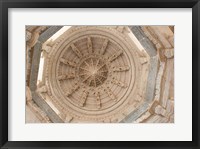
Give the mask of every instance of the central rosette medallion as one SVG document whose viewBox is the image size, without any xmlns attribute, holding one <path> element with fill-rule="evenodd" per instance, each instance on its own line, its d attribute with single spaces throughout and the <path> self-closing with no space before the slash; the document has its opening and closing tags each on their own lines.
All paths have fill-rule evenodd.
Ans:
<svg viewBox="0 0 200 149">
<path fill-rule="evenodd" d="M 101 59 L 93 56 L 89 56 L 89 58 L 87 58 L 82 61 L 78 71 L 79 72 L 78 74 L 80 78 L 81 81 L 87 85 L 91 87 L 96 87 L 104 83 L 104 82 L 107 78 L 108 74 L 108 69 L 106 63 Z"/>
</svg>

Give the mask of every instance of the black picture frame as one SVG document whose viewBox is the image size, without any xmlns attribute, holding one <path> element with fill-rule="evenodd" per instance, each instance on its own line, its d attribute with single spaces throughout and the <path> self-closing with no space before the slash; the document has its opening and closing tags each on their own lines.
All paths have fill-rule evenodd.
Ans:
<svg viewBox="0 0 200 149">
<path fill-rule="evenodd" d="M 49 148 L 114 148 L 143 148 L 141 149 L 150 148 L 163 148 L 167 149 L 169 148 L 173 149 L 177 148 L 200 149 L 200 106 L 199 89 L 200 81 L 199 77 L 200 73 L 199 65 L 200 51 L 200 4 L 199 0 L 100 0 L 57 0 L 0 0 L 0 82 L 0 147 L 3 149 L 19 149 L 24 148 L 29 149 L 38 148 L 36 149 Z M 144 142 L 138 141 L 113 141 L 109 141 L 103 142 L 99 140 L 99 141 L 88 142 L 84 141 L 79 142 L 75 142 L 65 141 L 67 142 L 55 141 L 48 142 L 42 141 L 8 141 L 8 100 L 9 96 L 8 91 L 9 87 L 8 80 L 8 68 L 9 64 L 8 57 L 8 24 L 8 8 L 178 8 L 192 8 L 192 141 L 142 141 Z"/>
</svg>

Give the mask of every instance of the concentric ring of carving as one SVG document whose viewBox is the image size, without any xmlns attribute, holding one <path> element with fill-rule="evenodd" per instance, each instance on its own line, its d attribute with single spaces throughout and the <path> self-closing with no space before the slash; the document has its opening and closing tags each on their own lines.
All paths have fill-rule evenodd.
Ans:
<svg viewBox="0 0 200 149">
<path fill-rule="evenodd" d="M 121 98 L 119 94 L 125 94 L 126 90 L 130 77 L 129 65 L 127 60 L 122 49 L 114 43 L 105 37 L 94 35 L 84 36 L 72 42 L 62 53 L 59 62 L 57 79 L 59 80 L 59 85 L 65 96 L 71 103 L 81 108 L 89 110 L 94 110 L 105 109 L 111 107 L 118 102 Z"/>
<path fill-rule="evenodd" d="M 137 53 L 132 50 L 130 46 L 125 44 L 126 42 L 114 35 L 116 30 L 111 30 L 104 28 L 87 28 L 89 27 L 78 30 L 73 29 L 60 41 L 49 56 L 48 66 L 53 66 L 48 68 L 47 71 L 49 75 L 47 83 L 49 83 L 50 89 L 52 93 L 52 97 L 56 105 L 60 105 L 61 110 L 64 111 L 71 116 L 86 121 L 98 121 L 114 115 L 121 110 L 124 111 L 126 106 L 128 106 L 133 103 L 137 95 L 134 98 L 135 90 L 135 80 L 136 72 L 135 61 L 132 56 L 138 57 Z M 136 103 L 132 106 L 135 107 Z"/>
</svg>

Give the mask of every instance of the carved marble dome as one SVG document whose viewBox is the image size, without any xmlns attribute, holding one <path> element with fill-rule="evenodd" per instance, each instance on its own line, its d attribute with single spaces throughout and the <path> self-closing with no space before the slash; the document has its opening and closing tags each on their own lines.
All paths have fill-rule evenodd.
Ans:
<svg viewBox="0 0 200 149">
<path fill-rule="evenodd" d="M 144 58 L 146 58 L 145 64 L 148 58 L 144 51 L 140 51 L 130 38 L 122 33 L 111 27 L 91 27 L 73 27 L 63 34 L 52 49 L 49 54 L 47 62 L 47 68 L 45 72 L 46 78 L 46 84 L 48 84 L 48 90 L 54 102 L 61 106 L 60 108 L 68 115 L 78 121 L 103 121 L 110 118 L 116 121 L 122 120 L 124 116 L 129 114 L 133 110 L 142 103 L 143 99 L 141 98 L 143 95 L 142 91 L 145 84 L 141 77 L 145 75 L 141 70 Z"/>
<path fill-rule="evenodd" d="M 72 26 L 64 32 L 55 40 L 51 40 L 45 41 L 42 45 L 42 56 L 44 60 L 42 67 L 42 78 L 35 88 L 34 84 L 30 84 L 30 90 L 37 89 L 32 94 L 33 98 L 38 98 L 34 101 L 41 106 L 44 111 L 50 118 L 49 121 L 62 122 L 82 123 L 87 122 L 119 122 L 132 121 L 131 119 L 137 119 L 148 110 L 149 105 L 155 106 L 156 105 L 153 101 L 156 97 L 154 94 L 157 71 L 158 71 L 157 67 L 159 66 L 157 53 L 155 51 L 149 52 L 147 47 L 144 48 L 141 42 L 145 35 L 137 34 L 142 37 L 140 41 L 135 36 L 129 27 L 125 26 Z M 29 76 L 32 80 L 34 72 Z M 156 68 L 152 67 L 153 64 Z"/>
</svg>

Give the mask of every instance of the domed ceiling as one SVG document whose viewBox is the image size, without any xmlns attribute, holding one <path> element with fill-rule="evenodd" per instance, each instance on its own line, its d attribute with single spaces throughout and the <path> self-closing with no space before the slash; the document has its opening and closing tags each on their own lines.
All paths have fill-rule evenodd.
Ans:
<svg viewBox="0 0 200 149">
<path fill-rule="evenodd" d="M 147 109 L 147 100 L 149 104 L 153 99 L 147 99 L 147 93 L 151 91 L 152 87 L 147 87 L 156 79 L 150 80 L 153 74 L 157 74 L 158 58 L 156 55 L 154 61 L 156 70 L 151 68 L 152 61 L 151 57 L 152 55 L 139 41 L 132 32 L 130 28 L 121 26 L 73 26 L 68 29 L 55 40 L 49 40 L 42 45 L 44 63 L 42 66 L 42 80 L 39 81 L 36 91 L 39 95 L 59 117 L 64 122 L 122 122 L 135 113 L 141 115 L 139 108 Z"/>
<path fill-rule="evenodd" d="M 117 31 L 115 28 L 103 27 L 73 27 L 63 34 L 59 40 L 55 44 L 48 56 L 47 64 L 47 68 L 45 72 L 46 78 L 46 84 L 48 84 L 48 92 L 51 93 L 51 97 L 53 101 L 61 105 L 63 109 L 63 113 L 65 113 L 71 117 L 76 121 L 103 121 L 107 119 L 118 121 L 122 120 L 127 115 L 142 103 L 143 98 L 139 99 L 138 95 L 142 97 L 145 84 L 141 79 L 145 80 L 144 76 L 148 77 L 142 69 L 143 67 L 142 61 L 144 57 L 148 58 L 144 51 L 140 51 L 130 38 L 122 33 Z M 144 69 L 148 69 L 146 64 Z"/>
</svg>

